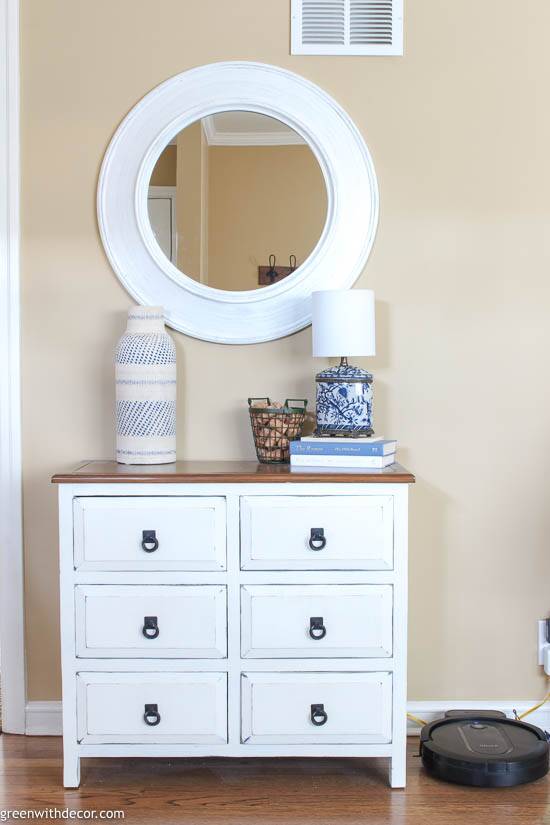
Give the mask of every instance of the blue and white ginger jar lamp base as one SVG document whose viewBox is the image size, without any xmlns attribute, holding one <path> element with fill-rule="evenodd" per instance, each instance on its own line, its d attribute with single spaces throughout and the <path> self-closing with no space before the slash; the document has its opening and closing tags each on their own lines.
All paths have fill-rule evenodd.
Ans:
<svg viewBox="0 0 550 825">
<path fill-rule="evenodd" d="M 348 365 L 347 358 L 342 358 L 339 366 L 326 369 L 316 375 L 316 391 L 317 427 L 314 435 L 323 436 L 328 435 L 346 437 L 370 436 L 374 432 L 372 424 L 373 386 L 373 376 L 364 369 Z"/>
</svg>

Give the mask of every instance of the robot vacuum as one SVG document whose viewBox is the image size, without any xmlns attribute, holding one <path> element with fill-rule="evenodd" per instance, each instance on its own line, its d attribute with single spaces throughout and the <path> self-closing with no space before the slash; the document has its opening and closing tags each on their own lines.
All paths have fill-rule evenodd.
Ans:
<svg viewBox="0 0 550 825">
<path fill-rule="evenodd" d="M 546 733 L 539 728 L 529 724 L 507 718 L 505 714 L 498 711 L 456 711 L 447 711 L 443 718 L 426 725 L 422 729 L 420 739 L 420 755 L 426 771 L 436 778 L 460 784 L 481 787 L 506 787 L 530 782 L 545 776 L 549 769 L 549 746 Z"/>
</svg>

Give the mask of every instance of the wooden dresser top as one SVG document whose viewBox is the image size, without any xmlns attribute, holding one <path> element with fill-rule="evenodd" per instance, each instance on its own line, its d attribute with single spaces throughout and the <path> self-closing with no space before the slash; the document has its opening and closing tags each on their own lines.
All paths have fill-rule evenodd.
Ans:
<svg viewBox="0 0 550 825">
<path fill-rule="evenodd" d="M 57 474 L 52 477 L 52 483 L 233 483 L 415 483 L 415 477 L 398 463 L 381 470 L 350 470 L 338 468 L 292 468 L 287 464 L 263 464 L 253 461 L 183 461 L 162 465 L 127 465 L 105 460 L 84 462 L 72 471 Z"/>
</svg>

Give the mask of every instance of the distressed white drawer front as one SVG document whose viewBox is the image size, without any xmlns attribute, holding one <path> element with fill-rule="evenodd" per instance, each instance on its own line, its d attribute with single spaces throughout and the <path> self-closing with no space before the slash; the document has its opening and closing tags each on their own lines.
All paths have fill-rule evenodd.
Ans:
<svg viewBox="0 0 550 825">
<path fill-rule="evenodd" d="M 389 657 L 392 653 L 392 601 L 393 589 L 391 585 L 249 585 L 241 587 L 241 644 L 243 657 L 261 658 L 282 657 Z"/>
<path fill-rule="evenodd" d="M 242 742 L 251 744 L 308 743 L 387 743 L 391 741 L 392 676 L 388 672 L 350 673 L 249 673 L 242 674 Z M 313 724 L 312 716 L 320 725 Z"/>
<path fill-rule="evenodd" d="M 241 565 L 243 569 L 317 569 L 376 569 L 385 570 L 393 568 L 393 496 L 246 496 L 241 498 Z"/>
<path fill-rule="evenodd" d="M 223 743 L 227 741 L 227 675 L 223 673 L 78 673 L 77 678 L 77 690 L 78 740 L 85 743 L 143 743 L 147 742 L 210 743 Z M 158 724 L 148 724 L 145 720 L 146 709 L 148 722 L 153 723 L 159 719 Z"/>
<path fill-rule="evenodd" d="M 227 655 L 226 606 L 226 587 L 221 585 L 167 585 L 153 586 L 115 585 L 88 585 L 75 587 L 76 613 L 76 648 L 78 657 L 203 658 L 221 658 Z"/>
<path fill-rule="evenodd" d="M 74 567 L 85 570 L 192 570 L 209 571 L 226 569 L 226 506 L 224 497 L 136 497 L 79 497 L 74 499 Z"/>
</svg>

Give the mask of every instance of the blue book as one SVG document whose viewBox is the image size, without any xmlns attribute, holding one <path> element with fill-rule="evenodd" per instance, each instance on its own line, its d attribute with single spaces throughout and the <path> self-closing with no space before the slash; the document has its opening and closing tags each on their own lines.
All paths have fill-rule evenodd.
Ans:
<svg viewBox="0 0 550 825">
<path fill-rule="evenodd" d="M 352 456 L 384 456 L 394 454 L 396 450 L 397 441 L 387 439 L 370 442 L 366 440 L 352 439 L 326 439 L 309 438 L 290 442 L 290 455 Z"/>
</svg>

